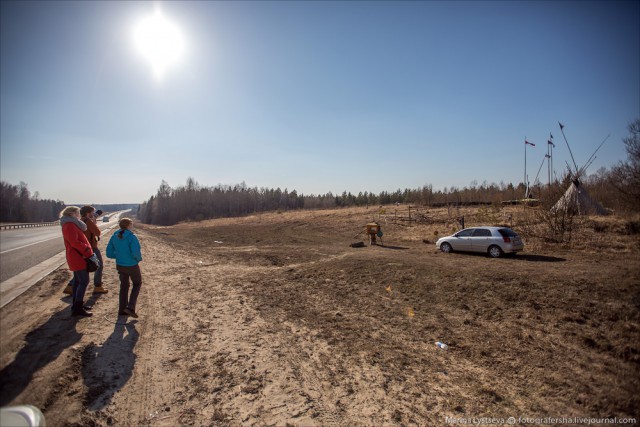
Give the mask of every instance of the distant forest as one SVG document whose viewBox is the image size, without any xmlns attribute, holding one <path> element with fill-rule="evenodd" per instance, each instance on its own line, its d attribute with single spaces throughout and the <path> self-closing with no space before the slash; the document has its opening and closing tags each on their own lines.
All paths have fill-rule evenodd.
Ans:
<svg viewBox="0 0 640 427">
<path fill-rule="evenodd" d="M 18 185 L 13 185 L 2 181 L 0 184 L 0 222 L 23 223 L 53 222 L 58 220 L 60 212 L 68 205 L 59 200 L 40 199 L 38 192 L 31 194 L 26 183 L 22 182 Z M 134 213 L 137 212 L 138 204 L 107 204 L 99 205 L 97 204 L 92 206 L 105 212 L 111 212 L 129 209 L 132 209 Z"/>
<path fill-rule="evenodd" d="M 473 182 L 463 188 L 451 187 L 435 191 L 430 184 L 419 188 L 376 193 L 366 191 L 355 194 L 346 191 L 341 194 L 305 195 L 293 190 L 249 187 L 244 183 L 234 185 L 200 186 L 191 176 L 183 187 L 172 188 L 163 180 L 156 194 L 140 205 L 137 213 L 138 219 L 145 223 L 164 225 L 170 225 L 183 221 L 197 221 L 210 218 L 239 216 L 268 211 L 282 211 L 302 209 L 320 209 L 351 206 L 370 206 L 400 203 L 435 207 L 449 205 L 497 204 L 523 198 L 525 191 L 525 184 Z M 580 181 L 594 199 L 613 212 L 637 214 L 640 210 L 640 118 L 628 125 L 629 136 L 623 139 L 629 158 L 610 169 L 601 168 L 595 174 L 580 177 Z M 574 175 L 568 169 L 560 179 L 548 186 L 538 182 L 532 185 L 532 197 L 541 199 L 542 204 L 551 207 L 569 186 Z"/>
<path fill-rule="evenodd" d="M 522 198 L 525 192 L 524 185 L 486 183 L 478 184 L 474 181 L 467 187 L 462 188 L 452 187 L 441 190 L 434 190 L 431 185 L 426 185 L 421 188 L 376 193 L 368 192 L 334 194 L 330 192 L 322 195 L 306 195 L 287 190 L 249 187 L 244 183 L 232 186 L 222 185 L 207 187 L 199 185 L 193 178 L 188 178 L 186 185 L 172 188 L 163 180 L 155 196 L 139 206 L 138 219 L 145 223 L 161 225 L 170 225 L 183 221 L 194 221 L 222 217 L 232 217 L 270 211 L 283 211 L 303 209 L 323 209 L 353 206 L 375 206 L 399 203 L 434 207 L 450 205 L 469 205 L 498 204 Z M 610 174 L 604 169 L 582 181 L 591 195 L 604 206 L 616 210 L 626 209 L 626 205 L 609 181 Z M 568 175 L 560 182 L 555 183 L 551 190 L 545 185 L 534 186 L 533 197 L 542 197 L 546 194 L 557 194 L 568 187 L 570 181 Z"/>
<path fill-rule="evenodd" d="M 58 200 L 40 199 L 37 191 L 33 196 L 30 192 L 26 183 L 22 182 L 18 185 L 13 185 L 2 181 L 0 184 L 0 222 L 51 222 L 57 220 L 61 211 L 65 206 L 64 202 Z"/>
</svg>

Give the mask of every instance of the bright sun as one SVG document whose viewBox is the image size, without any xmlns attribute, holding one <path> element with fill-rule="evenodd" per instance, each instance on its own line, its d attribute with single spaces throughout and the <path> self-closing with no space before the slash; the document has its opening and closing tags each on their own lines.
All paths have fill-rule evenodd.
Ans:
<svg viewBox="0 0 640 427">
<path fill-rule="evenodd" d="M 161 80 L 164 76 L 166 69 L 179 62 L 184 55 L 185 45 L 183 36 L 179 28 L 166 18 L 158 8 L 153 15 L 142 20 L 138 23 L 134 30 L 134 41 L 137 48 L 142 55 L 150 64 L 154 75 L 157 80 Z"/>
</svg>

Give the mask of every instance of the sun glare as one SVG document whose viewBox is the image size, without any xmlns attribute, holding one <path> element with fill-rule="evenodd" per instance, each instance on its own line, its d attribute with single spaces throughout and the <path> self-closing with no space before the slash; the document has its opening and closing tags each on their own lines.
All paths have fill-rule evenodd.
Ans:
<svg viewBox="0 0 640 427">
<path fill-rule="evenodd" d="M 185 46 L 184 39 L 180 29 L 163 15 L 160 9 L 156 9 L 153 15 L 142 20 L 138 23 L 134 30 L 134 40 L 136 47 L 142 55 L 149 63 L 152 69 L 154 76 L 157 80 L 162 80 L 168 68 L 178 63 L 184 54 Z"/>
</svg>

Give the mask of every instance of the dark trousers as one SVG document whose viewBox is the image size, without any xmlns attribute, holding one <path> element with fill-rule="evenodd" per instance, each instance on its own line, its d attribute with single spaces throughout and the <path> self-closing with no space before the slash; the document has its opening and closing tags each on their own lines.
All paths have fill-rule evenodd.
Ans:
<svg viewBox="0 0 640 427">
<path fill-rule="evenodd" d="M 74 276 L 72 282 L 72 298 L 73 302 L 72 306 L 72 310 L 78 310 L 83 306 L 86 289 L 89 283 L 89 273 L 85 270 L 78 271 L 74 271 Z"/>
<path fill-rule="evenodd" d="M 102 286 L 102 279 L 104 262 L 103 259 L 101 252 L 98 248 L 93 248 L 93 252 L 97 257 L 100 263 L 100 267 L 95 271 L 94 276 L 94 286 Z"/>
<path fill-rule="evenodd" d="M 116 268 L 119 274 L 120 283 L 119 302 L 119 312 L 122 312 L 126 308 L 135 312 L 136 310 L 136 305 L 142 282 L 141 271 L 139 265 L 131 266 L 121 266 L 117 265 Z M 131 293 L 129 295 L 130 279 L 132 283 Z"/>
</svg>

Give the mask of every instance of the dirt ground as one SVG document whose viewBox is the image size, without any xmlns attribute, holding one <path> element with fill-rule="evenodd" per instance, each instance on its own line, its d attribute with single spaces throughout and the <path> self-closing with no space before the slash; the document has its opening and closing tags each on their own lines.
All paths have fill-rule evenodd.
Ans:
<svg viewBox="0 0 640 427">
<path fill-rule="evenodd" d="M 111 292 L 98 296 L 87 295 L 95 316 L 79 319 L 70 316 L 69 299 L 61 293 L 71 274 L 63 266 L 1 310 L 0 405 L 29 403 L 43 409 L 48 426 L 443 426 L 453 419 L 527 417 L 640 418 L 640 236 L 624 234 L 621 220 L 609 219 L 606 227 L 586 226 L 584 233 L 569 246 L 552 245 L 530 237 L 524 252 L 514 257 L 491 259 L 483 255 L 438 253 L 434 244 L 435 236 L 450 234 L 454 226 L 446 209 L 425 211 L 421 224 L 394 220 L 395 206 L 261 214 L 239 219 L 222 219 L 165 227 L 134 225 L 143 247 L 143 286 L 138 305 L 139 319 L 117 317 L 118 287 L 113 260 L 106 261 L 104 282 Z M 373 218 L 382 222 L 384 246 L 349 247 L 364 237 L 356 234 Z M 476 225 L 473 210 L 468 210 L 466 226 Z M 448 344 L 446 351 L 434 345 L 437 340 Z"/>
</svg>

